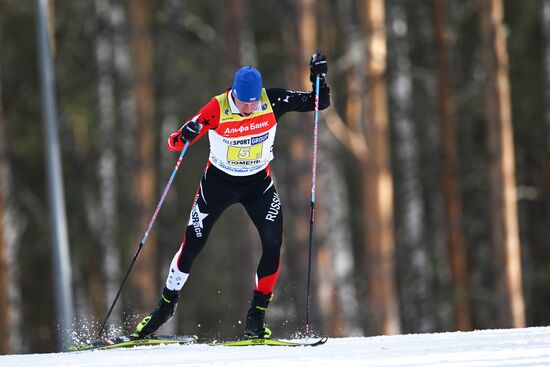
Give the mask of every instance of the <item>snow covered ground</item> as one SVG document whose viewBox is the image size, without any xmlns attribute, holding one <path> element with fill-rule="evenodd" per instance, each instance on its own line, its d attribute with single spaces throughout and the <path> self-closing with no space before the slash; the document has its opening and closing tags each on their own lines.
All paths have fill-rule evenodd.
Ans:
<svg viewBox="0 0 550 367">
<path fill-rule="evenodd" d="M 205 345 L 139 347 L 128 349 L 45 354 L 12 355 L 0 357 L 0 366 L 19 367 L 96 367 L 111 366 L 115 367 L 128 366 L 175 367 L 220 366 L 261 367 L 292 367 L 313 366 L 317 367 L 402 366 L 550 366 L 550 327 L 538 327 L 534 328 L 429 334 L 330 339 L 324 346 L 295 348 L 259 346 L 249 347 L 212 347 Z"/>
</svg>

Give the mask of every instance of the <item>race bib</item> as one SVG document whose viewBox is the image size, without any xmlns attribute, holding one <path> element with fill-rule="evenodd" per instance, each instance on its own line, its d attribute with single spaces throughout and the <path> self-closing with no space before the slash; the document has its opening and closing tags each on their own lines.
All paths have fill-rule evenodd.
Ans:
<svg viewBox="0 0 550 367">
<path fill-rule="evenodd" d="M 263 150 L 263 144 L 259 144 L 257 145 L 241 147 L 243 146 L 228 146 L 227 155 L 227 160 L 231 165 L 231 162 L 253 161 L 261 159 Z"/>
</svg>

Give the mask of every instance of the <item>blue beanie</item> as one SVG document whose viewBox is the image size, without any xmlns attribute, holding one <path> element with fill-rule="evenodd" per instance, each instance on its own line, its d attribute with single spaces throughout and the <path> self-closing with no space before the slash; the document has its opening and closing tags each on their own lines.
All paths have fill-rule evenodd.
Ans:
<svg viewBox="0 0 550 367">
<path fill-rule="evenodd" d="M 232 88 L 235 96 L 239 101 L 246 103 L 255 102 L 260 100 L 262 88 L 262 78 L 259 71 L 251 66 L 246 66 L 236 71 L 234 81 Z"/>
</svg>

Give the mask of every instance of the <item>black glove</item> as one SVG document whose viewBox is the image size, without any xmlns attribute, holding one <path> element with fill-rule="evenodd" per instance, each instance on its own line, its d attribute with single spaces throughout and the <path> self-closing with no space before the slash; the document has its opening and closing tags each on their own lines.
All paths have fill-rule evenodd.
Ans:
<svg viewBox="0 0 550 367">
<path fill-rule="evenodd" d="M 190 142 L 194 140 L 200 133 L 202 128 L 201 124 L 196 121 L 188 121 L 188 122 L 184 124 L 180 133 L 179 139 L 183 142 Z"/>
<path fill-rule="evenodd" d="M 326 58 L 324 54 L 318 51 L 311 56 L 310 63 L 310 81 L 315 84 L 316 80 L 316 76 L 319 75 L 320 79 L 320 85 L 324 84 L 325 80 L 326 72 L 327 74 L 328 68 Z"/>
</svg>

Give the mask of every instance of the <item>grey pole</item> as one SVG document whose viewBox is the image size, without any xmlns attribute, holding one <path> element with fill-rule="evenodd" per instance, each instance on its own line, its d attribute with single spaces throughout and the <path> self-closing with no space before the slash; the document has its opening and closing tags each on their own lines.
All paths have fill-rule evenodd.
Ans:
<svg viewBox="0 0 550 367">
<path fill-rule="evenodd" d="M 69 344 L 72 330 L 73 312 L 71 281 L 71 270 L 69 258 L 68 236 L 66 218 L 64 194 L 60 153 L 57 125 L 57 116 L 53 67 L 49 37 L 47 15 L 47 0 L 36 0 L 37 12 L 37 35 L 39 54 L 39 65 L 41 84 L 42 116 L 44 131 L 44 139 L 47 169 L 47 185 L 50 217 L 51 239 L 53 250 L 53 267 L 55 281 L 56 307 L 59 319 L 59 328 L 58 339 L 60 349 Z"/>
</svg>

